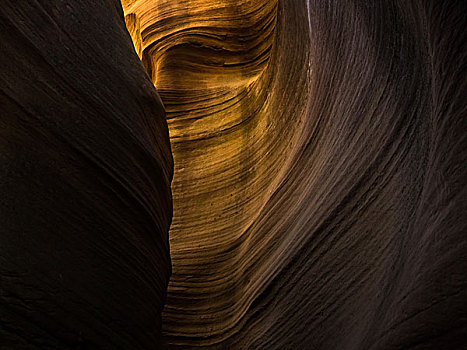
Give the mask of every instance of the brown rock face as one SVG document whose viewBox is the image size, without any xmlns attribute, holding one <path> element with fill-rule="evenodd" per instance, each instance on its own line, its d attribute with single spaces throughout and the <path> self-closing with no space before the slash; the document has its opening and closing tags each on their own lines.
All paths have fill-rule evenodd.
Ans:
<svg viewBox="0 0 467 350">
<path fill-rule="evenodd" d="M 172 159 L 162 104 L 134 51 L 123 20 L 123 13 L 118 1 L 3 1 L 0 8 L 0 114 L 0 349 L 149 349 L 160 344 L 161 315 L 170 273 L 170 264 L 167 233 L 171 218 L 170 182 L 172 175 Z"/>
<path fill-rule="evenodd" d="M 277 266 L 280 251 L 279 232 L 257 226 L 267 211 L 266 207 L 280 186 L 292 156 L 297 150 L 300 126 L 304 121 L 310 90 L 310 57 L 303 50 L 309 46 L 309 37 L 300 35 L 308 30 L 308 22 L 291 20 L 287 35 L 299 39 L 290 44 L 300 47 L 276 47 L 281 40 L 281 33 L 277 34 L 274 47 L 274 30 L 276 26 L 277 5 L 276 1 L 227 1 L 163 2 L 151 0 L 133 2 L 125 7 L 127 22 L 138 23 L 139 32 L 131 31 L 137 47 L 142 47 L 142 58 L 165 104 L 175 163 L 175 177 L 172 187 L 174 195 L 174 216 L 170 233 L 173 272 L 163 319 L 168 342 L 179 345 L 209 345 L 225 341 L 242 327 L 250 307 Z M 290 51 L 291 55 L 282 56 L 278 49 Z M 295 9 L 289 16 L 300 15 Z M 280 21 L 279 28 L 286 24 Z"/>
<path fill-rule="evenodd" d="M 467 68 L 466 7 L 463 1 L 399 0 L 358 1 L 354 0 L 121 0 L 92 0 L 19 2 L 8 0 L 0 8 L 1 43 L 0 66 L 0 348 L 139 349 L 186 349 L 467 349 L 467 99 Z"/>
<path fill-rule="evenodd" d="M 460 4 L 433 5 L 415 1 L 394 3 L 379 1 L 364 5 L 351 1 L 322 2 L 318 1 L 178 1 L 138 0 L 123 4 L 126 17 L 139 26 L 131 35 L 166 107 L 175 164 L 174 192 L 174 215 L 170 236 L 173 271 L 163 318 L 164 333 L 171 347 L 255 348 L 376 349 L 436 346 L 449 340 L 463 342 L 460 335 L 466 324 L 459 317 L 465 314 L 465 248 L 465 220 L 448 228 L 453 216 L 459 218 L 465 192 L 465 151 L 459 140 L 465 135 L 464 104 L 448 91 L 454 86 L 465 88 L 465 76 L 452 76 L 465 56 L 465 38 L 458 27 L 441 28 L 439 23 L 460 21 Z M 457 335 L 446 335 L 446 329 L 452 329 Z"/>
</svg>

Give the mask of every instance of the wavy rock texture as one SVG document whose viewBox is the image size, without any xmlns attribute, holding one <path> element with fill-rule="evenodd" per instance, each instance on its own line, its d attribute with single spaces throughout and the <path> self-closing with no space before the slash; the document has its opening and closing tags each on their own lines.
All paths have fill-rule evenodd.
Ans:
<svg viewBox="0 0 467 350">
<path fill-rule="evenodd" d="M 172 175 L 172 158 L 162 104 L 134 51 L 126 29 L 120 4 L 116 1 L 6 1 L 0 5 L 0 114 L 0 349 L 151 349 L 161 342 L 161 317 L 170 271 L 170 264 L 167 233 L 171 217 L 170 183 Z"/>
<path fill-rule="evenodd" d="M 196 344 L 211 344 L 225 340 L 240 328 L 243 318 L 271 271 L 267 259 L 275 259 L 268 241 L 277 238 L 274 233 L 260 232 L 255 228 L 279 182 L 297 142 L 301 120 L 305 113 L 307 100 L 301 97 L 309 94 L 308 72 L 300 69 L 309 67 L 308 55 L 295 50 L 296 43 L 286 49 L 292 54 L 282 58 L 277 51 L 271 52 L 277 9 L 275 1 L 234 2 L 230 1 L 206 2 L 161 2 L 152 0 L 135 2 L 125 8 L 130 28 L 137 47 L 142 47 L 142 58 L 165 104 L 175 162 L 174 195 L 174 215 L 170 235 L 173 270 L 164 317 L 164 325 L 168 342 L 181 345 Z M 304 29 L 297 25 L 284 34 L 299 38 Z M 303 36 L 298 48 L 306 48 L 308 37 Z M 268 64 L 269 60 L 277 61 L 277 67 Z"/>
<path fill-rule="evenodd" d="M 202 347 L 244 349 L 346 349 L 435 348 L 465 346 L 466 318 L 466 137 L 466 66 L 465 9 L 461 2 L 391 1 L 203 1 L 178 1 L 139 0 L 122 2 L 134 43 L 166 107 L 175 164 L 173 188 L 174 216 L 170 234 L 173 268 L 163 320 L 164 335 L 171 348 Z"/>
<path fill-rule="evenodd" d="M 122 0 L 123 13 L 117 0 L 33 1 L 26 3 L 8 0 L 0 8 L 1 43 L 0 200 L 1 229 L 0 244 L 0 344 L 9 348 L 160 349 L 161 335 L 169 349 L 461 349 L 467 347 L 467 195 L 466 6 L 462 1 L 252 0 Z M 143 67 L 157 88 L 165 108 L 174 162 L 173 219 L 169 234 L 172 278 L 166 238 L 171 216 L 170 185 L 172 164 L 163 107 Z M 123 15 L 136 50 L 124 28 Z"/>
</svg>

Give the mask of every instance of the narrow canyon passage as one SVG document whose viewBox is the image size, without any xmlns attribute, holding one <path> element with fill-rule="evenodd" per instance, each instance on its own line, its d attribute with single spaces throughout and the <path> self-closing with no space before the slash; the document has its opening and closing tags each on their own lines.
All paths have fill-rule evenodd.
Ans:
<svg viewBox="0 0 467 350">
<path fill-rule="evenodd" d="M 234 349 L 320 350 L 463 349 L 467 347 L 467 62 L 467 8 L 464 1 L 406 0 L 40 0 L 32 1 L 2 0 L 0 18 L 0 349 Z"/>
</svg>

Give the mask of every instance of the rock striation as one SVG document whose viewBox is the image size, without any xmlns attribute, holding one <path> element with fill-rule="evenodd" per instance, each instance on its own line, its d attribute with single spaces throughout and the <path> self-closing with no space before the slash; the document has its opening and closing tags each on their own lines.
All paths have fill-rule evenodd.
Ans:
<svg viewBox="0 0 467 350">
<path fill-rule="evenodd" d="M 271 349 L 350 349 L 435 348 L 465 345 L 466 285 L 465 234 L 466 158 L 465 77 L 466 39 L 463 28 L 465 8 L 461 2 L 379 1 L 363 3 L 356 1 L 178 1 L 139 0 L 122 2 L 137 50 L 165 104 L 175 164 L 173 185 L 174 215 L 170 236 L 173 270 L 163 317 L 164 334 L 170 348 Z"/>
<path fill-rule="evenodd" d="M 463 1 L 391 0 L 360 1 L 352 0 L 135 0 L 15 2 L 8 0 L 0 8 L 1 43 L 0 94 L 0 347 L 24 349 L 330 349 L 462 349 L 467 347 L 467 99 L 467 61 L 466 6 Z"/>
<path fill-rule="evenodd" d="M 240 329 L 245 315 L 270 272 L 264 259 L 274 251 L 267 247 L 268 241 L 277 239 L 276 235 L 260 233 L 255 227 L 262 216 L 266 204 L 272 197 L 294 152 L 307 106 L 306 96 L 310 93 L 310 71 L 309 54 L 299 51 L 309 47 L 309 37 L 300 35 L 307 32 L 309 22 L 293 19 L 285 35 L 299 39 L 285 48 L 291 55 L 282 56 L 273 43 L 276 24 L 277 1 L 242 1 L 195 2 L 163 2 L 151 0 L 133 2 L 124 7 L 128 23 L 138 23 L 138 31 L 130 30 L 136 46 L 142 48 L 142 58 L 165 105 L 174 157 L 175 175 L 172 186 L 174 199 L 174 216 L 170 233 L 171 253 L 173 269 L 163 321 L 167 341 L 180 346 L 216 344 L 225 340 Z M 293 11 L 288 16 L 297 16 L 299 12 Z M 276 259 L 272 254 L 267 259 Z"/>
<path fill-rule="evenodd" d="M 0 264 L 0 349 L 149 349 L 161 343 L 161 317 L 170 271 L 170 261 L 167 234 L 172 212 L 170 185 L 172 174 L 172 157 L 162 103 L 134 50 L 123 20 L 121 5 L 116 1 L 22 1 L 6 0 L 0 6 Z"/>
</svg>

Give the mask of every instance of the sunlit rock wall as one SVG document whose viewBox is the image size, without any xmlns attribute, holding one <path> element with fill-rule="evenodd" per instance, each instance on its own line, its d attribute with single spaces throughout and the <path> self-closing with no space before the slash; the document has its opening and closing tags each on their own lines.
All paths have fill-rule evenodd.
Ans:
<svg viewBox="0 0 467 350">
<path fill-rule="evenodd" d="M 298 39 L 283 47 L 291 54 L 282 56 L 273 43 L 276 24 L 277 3 L 273 1 L 236 2 L 228 1 L 167 2 L 151 1 L 137 1 L 125 8 L 127 18 L 139 24 L 139 34 L 132 37 L 143 49 L 142 58 L 164 102 L 166 108 L 175 164 L 175 175 L 173 184 L 174 214 L 170 235 L 173 269 L 164 316 L 164 327 L 168 340 L 181 345 L 191 343 L 208 344 L 225 340 L 240 328 L 244 316 L 270 272 L 264 261 L 272 251 L 253 252 L 272 239 L 277 239 L 274 234 L 260 234 L 255 227 L 264 207 L 277 188 L 296 145 L 306 108 L 309 91 L 309 55 L 303 51 L 309 44 L 309 36 L 299 37 L 309 29 L 306 21 L 297 21 L 304 13 L 289 13 L 297 18 L 291 21 L 288 34 Z M 259 238 L 260 245 L 250 244 Z"/>
<path fill-rule="evenodd" d="M 163 318 L 164 335 L 171 348 L 202 347 L 244 349 L 348 349 L 437 348 L 443 344 L 464 345 L 466 307 L 465 212 L 466 156 L 465 79 L 465 10 L 461 2 L 391 1 L 178 1 L 139 0 L 122 3 L 136 48 L 166 107 L 175 164 L 174 193 L 174 216 L 170 237 L 173 271 Z"/>
<path fill-rule="evenodd" d="M 466 4 L 462 1 L 408 0 L 251 0 L 156 0 L 71 0 L 3 1 L 0 9 L 0 349 L 160 349 L 163 341 L 168 349 L 462 349 L 467 347 L 467 200 Z"/>
</svg>

